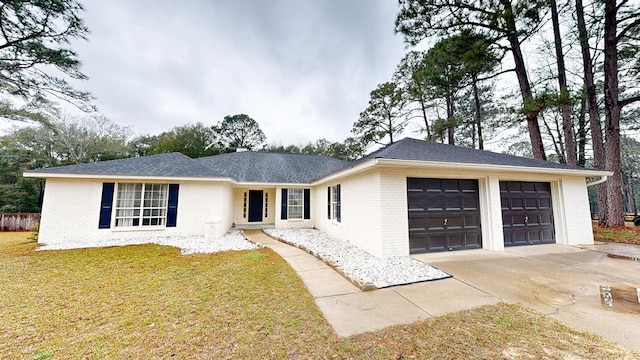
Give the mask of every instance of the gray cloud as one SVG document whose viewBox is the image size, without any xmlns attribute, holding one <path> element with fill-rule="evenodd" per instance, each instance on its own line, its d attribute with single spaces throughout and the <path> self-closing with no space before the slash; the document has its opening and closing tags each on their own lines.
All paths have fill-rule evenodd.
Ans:
<svg viewBox="0 0 640 360">
<path fill-rule="evenodd" d="M 178 125 L 200 121 L 211 125 L 230 114 L 247 113 L 259 122 L 270 142 L 302 144 L 323 137 L 337 141 L 345 138 L 358 115 L 366 106 L 370 92 L 377 84 L 388 80 L 404 52 L 401 36 L 393 35 L 393 24 L 397 10 L 395 2 L 356 0 L 297 1 L 293 0 L 253 1 L 137 1 L 114 0 L 87 2 L 84 17 L 92 32 L 89 41 L 73 44 L 84 64 L 83 70 L 91 79 L 77 85 L 94 93 L 99 111 L 119 124 L 131 126 L 138 134 L 156 134 Z"/>
</svg>

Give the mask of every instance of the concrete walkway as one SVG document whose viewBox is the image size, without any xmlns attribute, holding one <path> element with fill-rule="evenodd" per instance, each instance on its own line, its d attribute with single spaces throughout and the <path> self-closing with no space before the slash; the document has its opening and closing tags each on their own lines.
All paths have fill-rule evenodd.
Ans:
<svg viewBox="0 0 640 360">
<path fill-rule="evenodd" d="M 273 250 L 286 260 L 301 278 L 314 298 L 319 308 L 339 336 L 349 336 L 400 324 L 406 324 L 431 317 L 484 305 L 498 303 L 499 299 L 453 278 L 394 287 L 364 292 L 323 262 L 302 250 L 276 240 L 266 235 L 259 230 L 244 230 L 245 235 L 255 242 L 260 243 Z"/>
<path fill-rule="evenodd" d="M 412 257 L 452 274 L 452 278 L 363 292 L 323 262 L 304 251 L 271 238 L 258 230 L 249 230 L 244 233 L 254 241 L 272 249 L 286 260 L 302 279 L 329 323 L 339 336 L 348 336 L 384 328 L 392 325 L 405 324 L 448 313 L 504 301 L 525 305 L 577 328 L 595 333 L 633 350 L 640 350 L 640 339 L 638 335 L 639 314 L 625 314 L 606 309 L 600 304 L 599 284 L 640 283 L 640 262 L 609 258 L 608 253 L 555 244 L 515 247 L 507 248 L 503 253 L 480 250 L 457 251 L 416 255 Z M 638 246 L 616 247 L 618 253 L 632 258 Z"/>
</svg>

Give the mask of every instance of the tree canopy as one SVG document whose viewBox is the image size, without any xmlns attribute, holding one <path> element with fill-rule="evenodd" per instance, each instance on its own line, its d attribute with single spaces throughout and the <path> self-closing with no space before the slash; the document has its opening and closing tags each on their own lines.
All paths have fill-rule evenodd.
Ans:
<svg viewBox="0 0 640 360">
<path fill-rule="evenodd" d="M 225 152 L 233 152 L 240 148 L 244 148 L 248 150 L 257 150 L 265 144 L 266 138 L 257 121 L 245 114 L 231 115 L 225 116 L 223 120 L 213 127 L 216 137 L 216 145 Z"/>
<path fill-rule="evenodd" d="M 90 103 L 92 97 L 88 92 L 76 90 L 68 83 L 67 78 L 83 80 L 87 78 L 80 70 L 81 63 L 76 53 L 67 46 L 74 39 L 86 39 L 89 31 L 79 15 L 84 9 L 78 0 L 58 0 L 56 1 L 3 1 L 0 7 L 0 36 L 2 40 L 0 47 L 0 93 L 8 96 L 0 102 L 0 116 L 13 120 L 32 121 L 47 123 L 46 109 L 51 107 L 50 101 L 59 99 L 68 101 L 85 110 L 94 109 Z M 20 100 L 20 104 L 14 100 Z"/>
</svg>

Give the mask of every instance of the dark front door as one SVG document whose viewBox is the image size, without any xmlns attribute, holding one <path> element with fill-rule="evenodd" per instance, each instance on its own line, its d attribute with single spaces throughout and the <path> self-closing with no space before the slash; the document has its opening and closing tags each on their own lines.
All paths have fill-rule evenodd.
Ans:
<svg viewBox="0 0 640 360">
<path fill-rule="evenodd" d="M 504 246 L 525 245 L 547 243 L 555 243 L 552 205 L 551 188 L 550 183 L 543 182 L 501 181 L 500 186 L 504 238 Z"/>
<path fill-rule="evenodd" d="M 414 178 L 407 178 L 407 191 L 409 230 L 410 254 L 418 253 L 462 249 L 472 249 L 481 248 L 481 234 L 478 184 L 478 180 L 457 179 Z"/>
<path fill-rule="evenodd" d="M 259 190 L 249 190 L 249 213 L 248 222 L 259 222 L 263 221 L 263 191 Z"/>
</svg>

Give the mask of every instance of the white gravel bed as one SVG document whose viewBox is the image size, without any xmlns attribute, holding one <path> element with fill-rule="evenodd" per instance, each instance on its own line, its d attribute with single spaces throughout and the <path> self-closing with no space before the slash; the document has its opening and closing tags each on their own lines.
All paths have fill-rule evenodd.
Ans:
<svg viewBox="0 0 640 360">
<path fill-rule="evenodd" d="M 36 250 L 57 250 L 96 247 L 102 247 L 121 246 L 143 244 L 154 244 L 172 246 L 180 248 L 182 254 L 207 253 L 211 253 L 235 250 L 245 250 L 258 249 L 257 245 L 247 240 L 240 231 L 236 229 L 229 232 L 223 236 L 215 239 L 207 239 L 203 236 L 167 236 L 147 237 L 120 239 L 111 239 L 89 244 L 68 242 L 60 243 L 51 243 L 41 246 Z"/>
<path fill-rule="evenodd" d="M 345 242 L 331 237 L 324 233 L 314 229 L 264 229 L 266 233 L 305 250 L 344 273 L 347 277 L 363 285 L 369 283 L 380 288 L 452 277 L 450 275 L 440 270 L 407 256 L 383 258 L 378 258 L 356 247 Z"/>
</svg>

